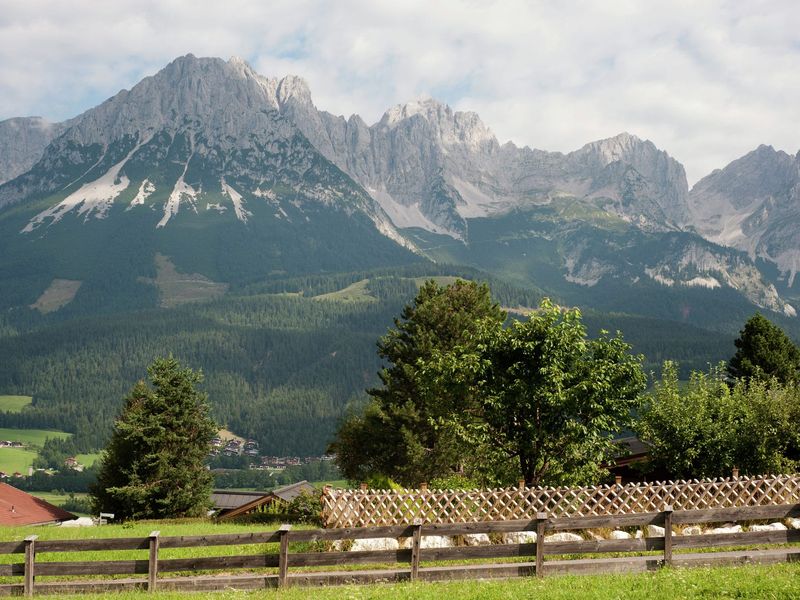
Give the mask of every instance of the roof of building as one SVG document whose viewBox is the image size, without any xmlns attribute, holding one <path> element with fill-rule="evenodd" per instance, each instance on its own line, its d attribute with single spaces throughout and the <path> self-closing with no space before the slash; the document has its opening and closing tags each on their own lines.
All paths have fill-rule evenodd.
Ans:
<svg viewBox="0 0 800 600">
<path fill-rule="evenodd" d="M 0 483 L 0 525 L 10 526 L 43 524 L 75 519 L 75 515 L 69 512 L 5 483 Z"/>
<path fill-rule="evenodd" d="M 311 493 L 316 489 L 305 480 L 299 482 L 278 488 L 272 491 L 271 494 L 280 499 L 289 502 L 304 493 Z"/>
<path fill-rule="evenodd" d="M 228 510 L 237 508 L 254 500 L 264 497 L 269 492 L 261 491 L 248 492 L 244 491 L 214 490 L 211 495 L 211 500 L 215 509 L 222 510 Z"/>
<path fill-rule="evenodd" d="M 316 489 L 304 479 L 303 481 L 278 488 L 269 493 L 264 494 L 245 502 L 234 508 L 228 509 L 221 509 L 220 514 L 220 518 L 230 518 L 244 514 L 277 500 L 289 502 L 304 493 L 313 493 Z"/>
</svg>

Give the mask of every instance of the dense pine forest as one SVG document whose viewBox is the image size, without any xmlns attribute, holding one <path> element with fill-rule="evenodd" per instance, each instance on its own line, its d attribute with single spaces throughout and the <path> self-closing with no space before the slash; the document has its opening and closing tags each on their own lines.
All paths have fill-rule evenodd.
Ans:
<svg viewBox="0 0 800 600">
<path fill-rule="evenodd" d="M 443 282 L 458 277 L 489 282 L 494 298 L 509 311 L 509 318 L 524 318 L 525 310 L 537 305 L 544 293 L 534 288 L 517 288 L 474 269 L 426 263 L 398 268 L 243 283 L 216 300 L 173 307 L 129 311 L 127 305 L 107 314 L 71 314 L 59 311 L 43 316 L 32 310 L 8 312 L 0 320 L 0 392 L 34 396 L 33 406 L 19 413 L 0 413 L 0 426 L 54 429 L 72 432 L 76 452 L 103 448 L 126 393 L 155 357 L 172 354 L 184 364 L 203 370 L 206 390 L 217 422 L 242 436 L 258 440 L 263 454 L 316 455 L 324 452 L 342 416 L 363 406 L 366 388 L 375 385 L 380 364 L 375 345 L 427 277 L 439 277 Z M 622 332 L 634 351 L 646 355 L 646 369 L 655 372 L 666 358 L 678 361 L 684 373 L 724 359 L 732 354 L 734 334 L 710 332 L 692 325 L 635 316 L 584 311 L 584 320 L 593 336 L 603 329 Z"/>
</svg>

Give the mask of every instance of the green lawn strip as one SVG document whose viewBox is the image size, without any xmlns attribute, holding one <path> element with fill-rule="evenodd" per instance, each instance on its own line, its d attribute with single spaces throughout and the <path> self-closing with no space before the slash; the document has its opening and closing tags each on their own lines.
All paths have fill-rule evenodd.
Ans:
<svg viewBox="0 0 800 600">
<path fill-rule="evenodd" d="M 102 453 L 85 453 L 76 455 L 75 457 L 80 464 L 86 467 L 91 467 L 94 463 L 100 459 Z"/>
<path fill-rule="evenodd" d="M 66 439 L 73 434 L 64 432 L 34 429 L 22 429 L 0 428 L 0 440 L 9 440 L 37 446 L 42 446 L 47 438 L 57 438 Z"/>
<path fill-rule="evenodd" d="M 12 413 L 19 413 L 24 408 L 32 403 L 32 396 L 8 395 L 0 395 L 0 411 Z"/>
<path fill-rule="evenodd" d="M 69 499 L 70 493 L 50 492 L 30 491 L 31 495 L 44 500 L 58 507 Z M 77 492 L 72 494 L 77 498 L 86 498 L 89 494 L 85 492 Z M 1 529 L 0 534 L 1 536 Z"/>
<path fill-rule="evenodd" d="M 230 590 L 204 593 L 192 592 L 124 592 L 119 594 L 103 593 L 103 597 L 122 600 L 151 598 L 170 599 L 201 599 L 278 598 L 282 600 L 307 600 L 310 596 L 316 600 L 356 600 L 369 599 L 380 600 L 457 598 L 461 600 L 514 600 L 518 599 L 557 600 L 588 598 L 601 600 L 646 598 L 650 600 L 724 597 L 786 599 L 797 597 L 800 574 L 800 563 L 771 565 L 750 565 L 707 568 L 677 569 L 665 569 L 652 573 L 579 576 L 559 576 L 491 581 L 473 581 L 433 583 L 379 584 L 360 586 L 335 586 L 315 588 L 291 587 L 281 591 L 267 590 L 248 592 Z M 86 600 L 87 594 L 77 595 L 59 595 L 66 600 Z"/>
<path fill-rule="evenodd" d="M 0 529 L 0 541 L 21 540 L 32 534 L 39 535 L 39 540 L 56 539 L 89 539 L 123 537 L 146 537 L 154 530 L 159 530 L 162 537 L 210 535 L 233 533 L 252 533 L 256 531 L 274 531 L 278 525 L 254 525 L 250 523 L 218 523 L 204 520 L 149 521 L 84 528 L 32 527 Z M 278 544 L 244 544 L 225 546 L 204 546 L 188 548 L 162 549 L 159 554 L 160 559 L 247 555 L 278 554 Z M 146 560 L 147 550 L 126 550 L 122 551 L 108 551 L 43 553 L 37 554 L 37 562 L 73 561 Z M 476 559 L 449 561 L 424 562 L 422 566 L 457 566 L 470 564 L 530 562 L 534 556 L 523 556 L 498 559 Z M 359 570 L 389 568 L 409 568 L 404 562 L 398 565 L 384 563 L 368 565 L 342 565 L 322 567 L 292 568 L 291 572 L 343 570 Z M 602 553 L 575 555 L 547 556 L 545 560 L 562 560 L 572 558 L 611 558 L 625 556 L 662 556 L 661 552 L 634 553 Z M 291 553 L 330 550 L 330 545 L 322 543 L 292 543 L 289 549 Z M 46 578 L 60 580 L 123 578 L 127 576 L 94 576 L 69 576 Z M 223 572 L 242 574 L 250 572 L 261 573 L 274 573 L 275 569 L 256 568 L 252 569 L 224 569 Z M 199 572 L 164 573 L 164 576 L 196 575 L 212 575 L 221 571 L 210 570 Z M 0 563 L 22 562 L 22 555 L 0 555 Z M 787 545 L 746 546 L 748 550 L 783 547 Z M 17 582 L 19 577 L 0 578 L 0 584 Z M 746 548 L 742 546 L 718 549 L 728 551 Z M 309 526 L 296 525 L 294 529 L 303 529 Z"/>
<path fill-rule="evenodd" d="M 0 450 L 0 470 L 9 475 L 18 472 L 24 475 L 28 475 L 28 469 L 32 466 L 33 462 L 38 456 L 38 452 L 22 448 L 1 447 Z"/>
<path fill-rule="evenodd" d="M 0 528 L 0 541 L 20 541 L 29 535 L 37 535 L 39 541 L 54 539 L 90 539 L 128 537 L 147 537 L 153 530 L 159 530 L 162 537 L 212 535 L 236 533 L 252 533 L 258 531 L 275 531 L 279 524 L 255 526 L 251 524 L 220 523 L 204 520 L 146 521 L 124 524 L 111 524 L 97 527 L 65 528 L 52 526 Z M 160 549 L 159 559 L 266 554 L 278 554 L 278 543 L 270 544 L 246 544 L 223 546 L 203 546 L 188 548 Z M 36 562 L 146 560 L 148 556 L 148 550 L 115 550 L 109 551 L 38 553 Z M 23 558 L 21 554 L 0 555 L 0 564 L 22 562 Z M 87 578 L 79 576 L 43 577 L 42 580 L 73 580 Z M 125 578 L 129 576 L 122 575 L 102 576 L 86 576 L 90 579 Z M 12 583 L 20 581 L 20 577 L 1 577 L 0 583 Z M 199 572 L 210 575 L 216 571 Z M 236 570 L 236 572 L 247 572 L 247 570 Z M 184 573 L 196 575 L 200 573 Z"/>
</svg>

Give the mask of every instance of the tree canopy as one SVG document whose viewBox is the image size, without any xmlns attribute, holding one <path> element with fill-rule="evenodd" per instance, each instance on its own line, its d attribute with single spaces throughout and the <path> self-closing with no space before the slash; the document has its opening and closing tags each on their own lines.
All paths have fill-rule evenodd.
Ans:
<svg viewBox="0 0 800 600">
<path fill-rule="evenodd" d="M 735 343 L 737 350 L 729 362 L 727 370 L 731 377 L 737 379 L 767 379 L 774 378 L 783 383 L 800 383 L 800 350 L 783 331 L 761 314 L 756 313 L 746 323 Z"/>
<path fill-rule="evenodd" d="M 168 518 L 204 515 L 209 505 L 212 477 L 205 464 L 210 442 L 218 429 L 210 417 L 206 396 L 195 388 L 202 380 L 202 375 L 180 365 L 173 357 L 156 359 L 148 369 L 151 386 L 142 381 L 134 385 L 115 424 L 111 439 L 103 455 L 97 481 L 91 490 L 94 510 L 112 512 L 120 519 Z"/>
<path fill-rule="evenodd" d="M 564 310 L 545 300 L 529 319 L 504 328 L 504 314 L 492 302 L 487 288 L 462 282 L 443 288 L 430 281 L 378 345 L 380 354 L 391 363 L 381 374 L 384 387 L 369 391 L 373 399 L 364 412 L 342 424 L 332 448 L 346 477 L 365 480 L 383 474 L 406 485 L 457 476 L 476 483 L 511 483 L 522 477 L 529 483 L 582 483 L 599 478 L 602 462 L 611 456 L 613 435 L 631 424 L 631 413 L 645 384 L 640 357 L 631 355 L 621 337 L 603 333 L 598 339 L 589 340 L 578 309 Z"/>
<path fill-rule="evenodd" d="M 604 331 L 598 339 L 589 340 L 578 309 L 564 310 L 545 299 L 527 321 L 516 321 L 510 327 L 490 329 L 485 332 L 485 343 L 440 356 L 429 372 L 439 388 L 452 387 L 466 389 L 476 398 L 478 411 L 474 415 L 458 414 L 452 416 L 467 439 L 482 449 L 486 456 L 502 457 L 503 476 L 508 481 L 510 472 L 532 485 L 553 484 L 565 485 L 597 482 L 602 474 L 602 464 L 613 456 L 613 436 L 632 425 L 632 414 L 646 381 L 639 356 L 633 356 L 620 336 L 611 337 Z"/>
<path fill-rule="evenodd" d="M 679 385 L 676 365 L 668 361 L 664 365 L 662 376 L 643 403 L 636 426 L 636 434 L 650 446 L 649 468 L 671 477 L 686 478 L 729 476 L 736 466 L 744 476 L 769 473 L 794 472 L 800 464 L 800 433 L 797 428 L 800 417 L 800 390 L 793 384 L 782 384 L 778 381 L 738 380 L 731 385 L 725 378 L 722 366 L 713 367 L 708 373 L 693 372 L 688 385 Z"/>
<path fill-rule="evenodd" d="M 421 368 L 436 353 L 448 352 L 458 346 L 468 347 L 477 342 L 479 329 L 485 321 L 499 328 L 507 316 L 492 299 L 488 286 L 461 280 L 445 287 L 429 280 L 422 286 L 411 304 L 406 306 L 392 328 L 378 342 L 378 353 L 389 365 L 378 373 L 383 386 L 366 391 L 371 399 L 363 413 L 351 417 L 342 424 L 331 447 L 345 476 L 352 480 L 365 480 L 381 475 L 409 485 L 447 475 L 463 458 L 463 449 L 451 431 L 441 426 L 442 418 L 467 409 L 468 399 L 451 392 L 431 394 L 421 379 Z"/>
</svg>

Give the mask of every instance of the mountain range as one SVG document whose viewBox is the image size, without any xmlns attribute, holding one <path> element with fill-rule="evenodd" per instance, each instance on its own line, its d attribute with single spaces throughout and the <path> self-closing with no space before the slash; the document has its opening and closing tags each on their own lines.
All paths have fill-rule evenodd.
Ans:
<svg viewBox="0 0 800 600">
<path fill-rule="evenodd" d="M 565 154 L 501 143 L 475 113 L 455 111 L 435 99 L 421 98 L 391 108 L 372 126 L 356 115 L 345 118 L 316 108 L 308 84 L 299 77 L 267 78 L 240 59 L 197 58 L 189 54 L 80 115 L 58 124 L 36 117 L 0 121 L 0 393 L 35 394 L 31 425 L 81 431 L 98 448 L 116 413 L 111 407 L 154 355 L 174 351 L 207 371 L 220 419 L 278 452 L 321 452 L 336 419 L 375 377 L 374 342 L 426 276 L 487 278 L 508 308 L 524 313 L 543 295 L 585 309 L 593 329 L 621 326 L 652 366 L 669 357 L 701 365 L 730 355 L 725 346 L 751 313 L 761 309 L 796 337 L 800 332 L 795 308 L 800 305 L 800 158 L 763 146 L 701 179 L 690 190 L 683 165 L 652 143 L 625 132 Z M 322 427 L 314 442 L 299 441 L 295 428 Z M 259 414 L 283 414 L 284 421 L 263 425 Z M 0 413 L 0 426 L 24 418 Z"/>
<path fill-rule="evenodd" d="M 662 288 L 730 289 L 760 308 L 794 317 L 794 284 L 800 253 L 798 196 L 800 188 L 800 159 L 764 146 L 706 177 L 689 190 L 683 165 L 652 144 L 626 132 L 565 154 L 500 143 L 476 113 L 455 111 L 434 99 L 424 98 L 391 108 L 371 127 L 355 114 L 347 119 L 316 109 L 307 83 L 295 76 L 274 79 L 261 76 L 241 59 L 197 58 L 187 54 L 161 71 L 68 122 L 51 124 L 35 117 L 0 122 L 0 226 L 4 231 L 3 255 L 14 260 L 16 248 L 43 246 L 42 259 L 56 251 L 79 263 L 111 241 L 100 231 L 134 230 L 152 246 L 148 265 L 139 264 L 135 277 L 152 276 L 155 251 L 170 256 L 177 265 L 232 283 L 234 279 L 383 265 L 422 258 L 461 262 L 506 275 L 516 283 L 541 285 L 572 301 L 599 284 L 615 281 L 626 290 L 642 282 Z M 77 253 L 65 246 L 61 227 L 95 242 Z M 199 229 L 204 230 L 204 261 L 186 256 Z M 38 293 L 49 277 L 78 277 L 46 269 Z M 518 246 L 519 256 L 506 256 L 509 245 Z M 539 259 L 526 261 L 530 249 Z M 232 251 L 236 244 L 247 258 Z M 1 268 L 10 273 L 8 258 Z"/>
</svg>

